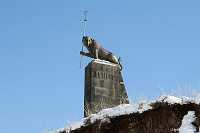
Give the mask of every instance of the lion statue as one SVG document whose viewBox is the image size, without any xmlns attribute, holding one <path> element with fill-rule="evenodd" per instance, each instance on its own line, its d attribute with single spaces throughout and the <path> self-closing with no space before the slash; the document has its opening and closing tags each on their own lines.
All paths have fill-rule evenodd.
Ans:
<svg viewBox="0 0 200 133">
<path fill-rule="evenodd" d="M 82 51 L 81 50 L 80 54 L 86 56 L 96 59 L 105 60 L 115 64 L 119 64 L 117 65 L 120 66 L 121 71 L 122 69 L 122 65 L 120 63 L 120 57 L 118 60 L 117 58 L 114 54 L 108 51 L 101 46 L 96 40 L 92 38 L 87 36 L 83 36 L 82 42 L 87 49 L 88 49 L 89 53 L 86 53 Z"/>
</svg>

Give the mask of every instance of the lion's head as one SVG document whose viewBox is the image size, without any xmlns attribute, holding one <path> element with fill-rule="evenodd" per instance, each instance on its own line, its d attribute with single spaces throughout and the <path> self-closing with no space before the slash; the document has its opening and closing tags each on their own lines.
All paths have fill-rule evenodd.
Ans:
<svg viewBox="0 0 200 133">
<path fill-rule="evenodd" d="M 89 46 L 92 42 L 92 38 L 87 36 L 83 36 L 82 42 L 86 47 L 90 47 Z"/>
</svg>

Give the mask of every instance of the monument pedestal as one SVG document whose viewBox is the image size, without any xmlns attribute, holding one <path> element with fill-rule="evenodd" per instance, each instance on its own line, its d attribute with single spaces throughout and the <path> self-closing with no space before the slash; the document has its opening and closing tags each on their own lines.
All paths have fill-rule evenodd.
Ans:
<svg viewBox="0 0 200 133">
<path fill-rule="evenodd" d="M 99 60 L 96 59 L 92 61 L 85 67 L 85 78 L 84 99 L 84 117 L 86 117 L 92 114 L 97 113 L 101 110 L 106 108 L 110 108 L 121 104 L 129 103 L 123 80 L 119 67 L 118 68 L 116 64 L 111 63 L 107 61 Z"/>
</svg>

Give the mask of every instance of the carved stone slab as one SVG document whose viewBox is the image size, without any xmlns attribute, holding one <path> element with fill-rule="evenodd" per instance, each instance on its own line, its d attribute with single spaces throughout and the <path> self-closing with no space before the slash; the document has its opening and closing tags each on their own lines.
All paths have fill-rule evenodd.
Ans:
<svg viewBox="0 0 200 133">
<path fill-rule="evenodd" d="M 85 78 L 84 99 L 84 116 L 86 117 L 90 115 L 91 114 L 96 113 L 103 109 L 113 107 L 121 104 L 128 103 L 129 103 L 127 93 L 125 89 L 125 88 L 122 76 L 120 70 L 117 66 L 116 64 L 111 63 L 107 61 L 99 60 L 92 60 L 85 68 Z"/>
</svg>

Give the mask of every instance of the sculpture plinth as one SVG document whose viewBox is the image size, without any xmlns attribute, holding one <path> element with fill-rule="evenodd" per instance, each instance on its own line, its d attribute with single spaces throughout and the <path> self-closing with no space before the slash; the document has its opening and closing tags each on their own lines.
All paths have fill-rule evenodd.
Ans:
<svg viewBox="0 0 200 133">
<path fill-rule="evenodd" d="M 123 80 L 119 67 L 118 68 L 116 64 L 111 63 L 107 61 L 99 60 L 92 60 L 85 68 L 85 78 L 84 99 L 84 117 L 86 117 L 90 115 L 91 114 L 96 113 L 103 109 L 113 107 L 122 104 L 129 103 Z"/>
</svg>

